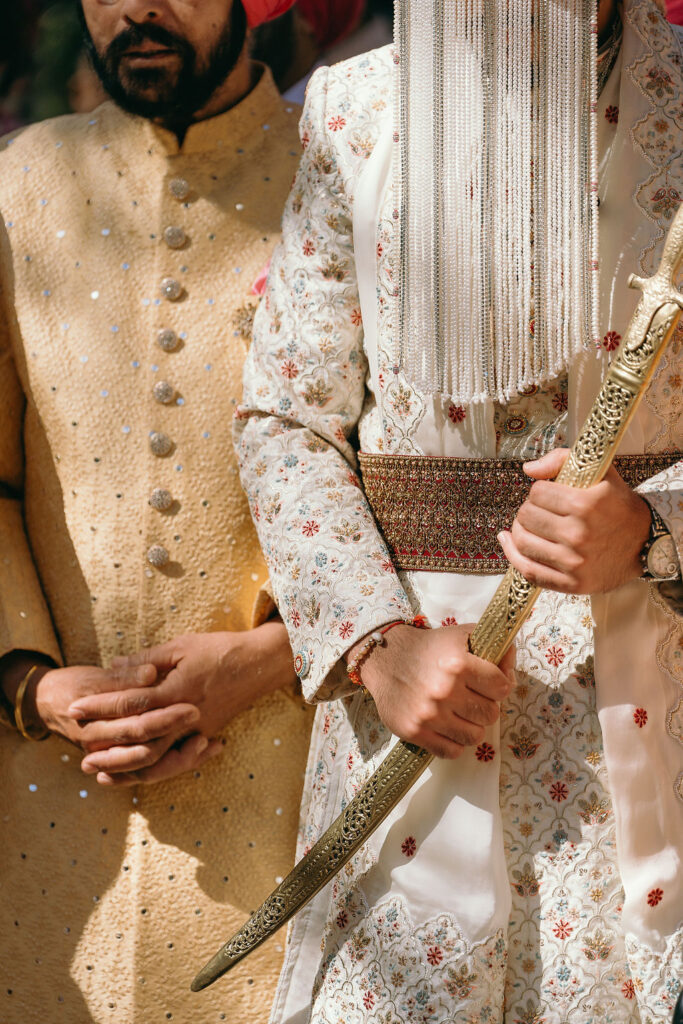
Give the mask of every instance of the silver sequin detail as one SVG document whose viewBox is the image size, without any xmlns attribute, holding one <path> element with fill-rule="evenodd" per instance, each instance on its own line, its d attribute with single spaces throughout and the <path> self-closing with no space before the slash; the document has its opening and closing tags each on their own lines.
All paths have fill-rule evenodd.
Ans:
<svg viewBox="0 0 683 1024">
<path fill-rule="evenodd" d="M 150 448 L 154 455 L 161 457 L 168 455 L 173 450 L 173 442 L 169 436 L 160 432 L 153 432 L 150 436 Z"/>
<path fill-rule="evenodd" d="M 169 352 L 174 351 L 178 345 L 178 337 L 175 331 L 167 328 L 160 330 L 157 336 L 157 343 L 164 351 Z"/>
<path fill-rule="evenodd" d="M 186 200 L 190 192 L 190 186 L 187 180 L 181 177 L 175 177 L 169 183 L 169 190 L 174 197 L 180 201 Z"/>
<path fill-rule="evenodd" d="M 183 247 L 187 240 L 186 234 L 182 227 L 176 226 L 168 226 L 164 231 L 164 240 L 169 248 L 174 249 L 179 249 Z"/>
<path fill-rule="evenodd" d="M 155 509 L 159 511 L 167 511 L 173 503 L 173 497 L 170 491 L 163 488 L 155 488 L 152 492 L 149 499 L 149 504 Z"/>
<path fill-rule="evenodd" d="M 177 280 L 171 277 L 167 277 L 162 280 L 160 287 L 162 295 L 169 301 L 175 301 L 180 298 L 183 291 L 183 285 Z"/>
<path fill-rule="evenodd" d="M 175 393 L 174 387 L 168 381 L 158 381 L 153 388 L 153 395 L 156 401 L 163 404 L 168 404 L 173 400 Z"/>
<path fill-rule="evenodd" d="M 147 552 L 147 561 L 156 568 L 162 568 L 168 564 L 170 560 L 170 556 L 168 551 L 163 545 L 152 545 Z"/>
</svg>

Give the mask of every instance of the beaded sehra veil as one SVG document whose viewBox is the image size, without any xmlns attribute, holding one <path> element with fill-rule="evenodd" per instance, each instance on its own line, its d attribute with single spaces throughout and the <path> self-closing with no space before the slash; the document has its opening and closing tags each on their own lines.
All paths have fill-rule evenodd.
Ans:
<svg viewBox="0 0 683 1024">
<path fill-rule="evenodd" d="M 408 380 L 423 393 L 447 395 L 458 402 L 505 401 L 526 387 L 557 376 L 577 353 L 597 339 L 598 272 L 596 115 L 597 95 L 597 0 L 396 0 L 398 120 L 395 142 L 400 232 L 398 361 Z"/>
</svg>

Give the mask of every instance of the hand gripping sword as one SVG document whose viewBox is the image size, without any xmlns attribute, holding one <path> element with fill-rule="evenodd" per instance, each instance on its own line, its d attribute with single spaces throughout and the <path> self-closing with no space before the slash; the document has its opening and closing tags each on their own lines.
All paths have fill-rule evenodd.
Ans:
<svg viewBox="0 0 683 1024">
<path fill-rule="evenodd" d="M 643 293 L 621 345 L 575 443 L 556 480 L 583 489 L 602 480 L 682 313 L 683 294 L 675 288 L 675 274 L 683 256 L 683 209 L 681 205 L 668 234 L 659 269 L 655 275 L 645 280 L 632 275 L 628 284 Z M 359 849 L 431 763 L 434 755 L 400 739 L 334 822 L 238 932 L 228 940 L 198 974 L 190 986 L 194 992 L 204 989 L 264 942 L 311 900 Z M 516 569 L 510 567 L 470 637 L 470 647 L 473 654 L 498 664 L 531 611 L 541 589 L 528 582 Z"/>
</svg>

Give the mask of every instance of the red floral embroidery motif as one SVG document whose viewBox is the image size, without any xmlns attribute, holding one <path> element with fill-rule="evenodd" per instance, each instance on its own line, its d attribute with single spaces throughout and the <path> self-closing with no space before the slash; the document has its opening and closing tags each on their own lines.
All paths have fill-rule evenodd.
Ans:
<svg viewBox="0 0 683 1024">
<path fill-rule="evenodd" d="M 663 215 L 669 221 L 678 208 L 681 202 L 681 197 L 678 191 L 672 187 L 661 187 L 655 192 L 651 198 L 654 213 Z"/>
<path fill-rule="evenodd" d="M 454 423 L 462 423 L 466 418 L 466 411 L 464 407 L 451 404 L 449 406 L 448 413 L 449 419 Z"/>
<path fill-rule="evenodd" d="M 430 965 L 434 966 L 438 966 L 443 959 L 443 953 L 439 947 L 429 947 L 427 954 L 427 960 Z"/>
<path fill-rule="evenodd" d="M 635 995 L 635 987 L 633 981 L 629 978 L 622 986 L 622 993 L 625 998 L 629 1000 L 634 999 Z"/>
<path fill-rule="evenodd" d="M 375 996 L 369 991 L 364 994 L 363 999 L 363 1003 L 364 1007 L 368 1010 L 372 1009 L 375 1003 Z"/>
<path fill-rule="evenodd" d="M 422 615 L 416 615 L 413 619 L 411 624 L 416 628 L 423 629 L 429 629 L 430 627 L 428 622 L 426 616 Z"/>
<path fill-rule="evenodd" d="M 337 131 L 342 129 L 346 126 L 346 121 L 344 117 L 338 115 L 333 117 L 328 120 L 328 128 L 332 131 Z"/>
<path fill-rule="evenodd" d="M 341 624 L 339 632 L 342 639 L 347 639 L 354 631 L 354 625 L 350 622 L 346 621 Z"/>
<path fill-rule="evenodd" d="M 605 113 L 606 120 L 611 124 L 617 124 L 619 119 L 619 107 L 615 105 L 611 105 L 606 108 Z"/>
<path fill-rule="evenodd" d="M 281 366 L 281 372 L 284 377 L 288 379 L 293 379 L 297 377 L 299 371 L 295 363 L 290 360 L 285 360 Z"/>
<path fill-rule="evenodd" d="M 479 745 L 476 749 L 475 755 L 478 760 L 484 762 L 490 762 L 495 757 L 495 749 L 489 744 L 485 742 Z"/>
<path fill-rule="evenodd" d="M 404 855 L 409 858 L 415 855 L 417 846 L 416 841 L 413 836 L 408 836 L 403 842 L 401 846 L 401 850 Z"/>
<path fill-rule="evenodd" d="M 449 616 L 441 621 L 441 627 L 445 627 L 453 625 L 457 625 L 457 621 L 455 617 Z"/>
<path fill-rule="evenodd" d="M 568 406 L 568 396 L 566 392 L 558 392 L 553 397 L 552 404 L 556 411 L 563 412 L 567 410 Z"/>
<path fill-rule="evenodd" d="M 567 799 L 569 792 L 568 788 L 564 782 L 555 782 L 550 788 L 549 792 L 552 800 L 559 803 Z"/>
<path fill-rule="evenodd" d="M 357 308 L 352 311 L 351 316 L 351 321 L 354 326 L 360 326 L 362 323 L 362 317 L 361 310 Z"/>
<path fill-rule="evenodd" d="M 306 522 L 302 528 L 302 534 L 308 537 L 312 537 L 319 531 L 320 527 L 316 522 L 311 520 Z"/>
<path fill-rule="evenodd" d="M 546 650 L 545 655 L 546 659 L 551 666 L 556 667 L 562 664 L 565 658 L 565 654 L 561 647 L 553 645 Z"/>
<path fill-rule="evenodd" d="M 349 754 L 347 758 L 346 766 L 349 771 L 352 767 L 354 762 L 353 755 Z"/>
<path fill-rule="evenodd" d="M 337 914 L 336 923 L 339 928 L 345 928 L 348 923 L 348 916 L 346 911 L 341 910 L 338 915 Z"/>
<path fill-rule="evenodd" d="M 295 628 L 299 627 L 301 623 L 301 617 L 298 611 L 296 609 L 291 612 L 290 620 Z"/>
<path fill-rule="evenodd" d="M 553 926 L 553 931 L 556 936 L 561 939 L 568 939 L 571 935 L 573 931 L 573 927 L 568 921 L 561 920 Z"/>
<path fill-rule="evenodd" d="M 643 708 L 637 708 L 633 714 L 633 718 L 635 723 L 639 728 L 643 728 L 646 724 L 648 720 L 648 716 L 647 711 Z"/>
<path fill-rule="evenodd" d="M 303 244 L 302 249 L 304 256 L 312 256 L 315 252 L 315 245 L 311 239 L 306 239 Z"/>
<path fill-rule="evenodd" d="M 621 335 L 614 331 L 610 330 L 606 334 L 603 339 L 603 345 L 607 352 L 612 352 L 619 346 L 621 339 Z"/>
<path fill-rule="evenodd" d="M 655 888 L 648 893 L 647 898 L 647 902 L 649 906 L 654 907 L 658 905 L 662 900 L 664 895 L 663 890 L 659 888 Z"/>
</svg>

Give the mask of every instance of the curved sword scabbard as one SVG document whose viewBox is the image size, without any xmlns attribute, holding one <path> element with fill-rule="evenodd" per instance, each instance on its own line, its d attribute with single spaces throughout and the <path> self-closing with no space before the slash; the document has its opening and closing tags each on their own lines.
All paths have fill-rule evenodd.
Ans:
<svg viewBox="0 0 683 1024">
<path fill-rule="evenodd" d="M 192 991 L 198 991 L 210 984 L 259 946 L 313 898 L 364 843 L 427 767 L 433 758 L 427 751 L 399 740 L 386 756 L 379 768 L 363 785 L 342 813 L 239 931 L 229 940 L 199 973 L 192 983 Z"/>
<path fill-rule="evenodd" d="M 653 277 L 643 280 L 632 276 L 629 284 L 643 292 L 617 356 L 613 361 L 587 419 L 557 479 L 566 484 L 583 488 L 599 482 L 607 471 L 621 439 L 650 380 L 681 315 L 683 295 L 675 289 L 674 276 L 683 255 L 683 205 L 669 231 L 659 269 Z M 376 829 L 429 765 L 432 754 L 400 740 L 329 828 L 248 921 L 201 970 L 192 983 L 193 992 L 205 988 L 269 938 L 327 884 Z M 470 648 L 475 655 L 497 664 L 530 613 L 540 590 L 510 567 L 470 637 Z"/>
</svg>

